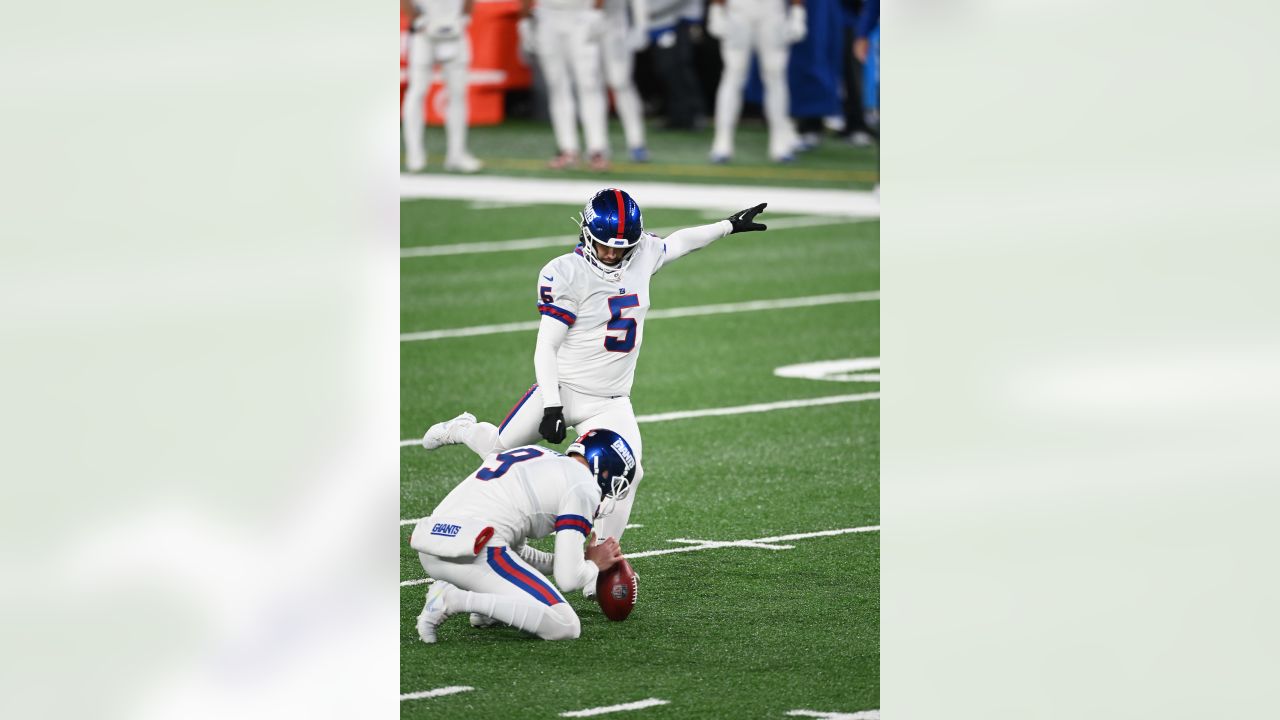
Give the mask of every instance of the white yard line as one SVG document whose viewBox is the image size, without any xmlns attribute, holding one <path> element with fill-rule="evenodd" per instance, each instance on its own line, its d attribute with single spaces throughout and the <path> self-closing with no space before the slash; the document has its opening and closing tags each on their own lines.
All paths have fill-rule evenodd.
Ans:
<svg viewBox="0 0 1280 720">
<path fill-rule="evenodd" d="M 672 412 L 638 416 L 636 419 L 638 423 L 660 422 L 694 418 L 767 412 L 777 410 L 857 402 L 880 399 L 879 391 L 860 394 L 829 396 L 799 400 L 792 400 L 731 407 Z"/>
<path fill-rule="evenodd" d="M 405 342 L 486 335 L 537 330 L 539 324 L 538 320 L 499 324 L 419 332 L 403 333 L 400 337 L 401 342 Z"/>
<path fill-rule="evenodd" d="M 734 547 L 779 550 L 793 549 L 793 546 L 780 546 L 775 543 L 797 540 L 844 535 L 846 534 L 879 532 L 880 525 L 828 530 L 732 541 L 673 539 L 668 542 L 688 543 L 679 547 L 659 549 L 635 553 L 626 553 L 627 560 L 678 553 L 691 552 Z M 399 582 L 400 588 L 430 583 L 427 577 Z"/>
<path fill-rule="evenodd" d="M 517 251 L 562 246 L 567 253 L 574 244 L 574 237 L 570 231 L 559 235 L 499 241 L 474 242 L 443 245 L 402 247 L 400 252 L 401 258 L 413 258 Z M 834 216 L 806 216 L 768 220 L 767 213 L 759 219 L 766 224 L 770 230 L 778 230 L 824 226 L 869 220 L 870 218 L 850 218 Z M 649 231 L 660 236 L 666 236 L 689 225 L 658 228 Z"/>
<path fill-rule="evenodd" d="M 881 397 L 880 391 L 858 394 L 827 396 L 730 407 L 710 408 L 696 410 L 678 411 L 637 416 L 636 423 L 648 423 L 716 416 L 723 416 L 767 412 L 775 410 L 809 407 L 877 400 Z M 399 447 L 419 446 L 422 441 L 417 438 L 400 440 Z M 401 521 L 401 524 L 411 524 L 410 521 Z"/>
<path fill-rule="evenodd" d="M 778 550 L 791 548 L 782 546 L 766 547 L 767 544 L 778 542 L 856 533 L 879 532 L 880 525 L 794 534 L 790 535 L 730 541 L 690 540 L 682 539 L 672 540 L 669 542 L 699 543 L 700 544 L 625 554 L 628 560 L 669 554 L 735 547 L 759 548 L 766 545 L 765 549 Z"/>
<path fill-rule="evenodd" d="M 807 215 L 818 214 L 851 217 L 880 217 L 880 202 L 875 192 L 832 189 L 740 185 L 696 185 L 677 183 L 626 181 L 625 188 L 642 208 L 662 207 L 733 212 L 760 202 L 768 202 L 770 211 Z M 401 199 L 428 198 L 471 200 L 475 201 L 545 203 L 577 206 L 610 182 L 603 179 L 574 180 L 547 178 L 529 178 L 485 175 L 474 176 L 401 174 L 399 185 Z"/>
<path fill-rule="evenodd" d="M 880 720 L 880 713 L 879 709 L 855 712 L 856 713 L 823 712 L 804 709 L 790 710 L 785 714 L 791 716 L 821 718 L 825 720 Z"/>
<path fill-rule="evenodd" d="M 432 690 L 409 693 L 400 695 L 400 701 L 424 699 L 460 693 L 474 690 L 474 688 L 469 686 L 452 686 L 439 688 Z"/>
<path fill-rule="evenodd" d="M 796 364 L 775 368 L 774 375 L 779 377 L 842 382 L 880 382 L 881 357 L 855 358 Z"/>
<path fill-rule="evenodd" d="M 869 291 L 738 302 L 653 310 L 646 314 L 646 320 L 664 319 L 768 310 L 786 309 L 848 303 L 879 301 L 880 295 L 879 290 Z M 404 333 L 399 337 L 402 342 L 433 340 L 537 330 L 540 320 Z"/>
<path fill-rule="evenodd" d="M 650 699 L 615 705 L 591 708 L 560 713 L 561 717 L 586 717 L 622 711 L 636 710 L 668 704 L 670 701 L 653 698 Z"/>
</svg>

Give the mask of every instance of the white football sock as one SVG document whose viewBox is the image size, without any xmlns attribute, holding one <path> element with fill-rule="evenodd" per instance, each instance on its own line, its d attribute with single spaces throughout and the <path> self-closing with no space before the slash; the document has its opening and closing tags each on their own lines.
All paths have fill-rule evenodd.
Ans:
<svg viewBox="0 0 1280 720">
<path fill-rule="evenodd" d="M 775 159 L 782 156 L 790 155 L 794 148 L 797 139 L 789 112 L 789 90 L 787 82 L 788 47 L 766 49 L 760 53 L 761 74 L 764 93 L 765 114 L 768 128 L 770 157 Z"/>
<path fill-rule="evenodd" d="M 534 600 L 489 593 L 479 593 L 461 590 L 455 587 L 449 590 L 446 599 L 446 606 L 453 610 L 477 613 L 534 634 L 541 638 L 551 640 L 577 638 L 580 632 L 580 622 L 572 609 L 565 603 L 548 606 Z"/>
<path fill-rule="evenodd" d="M 637 91 L 632 83 L 628 83 L 613 88 L 616 111 L 622 124 L 626 143 L 629 149 L 644 147 L 645 143 L 644 129 L 641 104 Z"/>
<path fill-rule="evenodd" d="M 467 154 L 466 145 L 468 126 L 468 93 L 466 64 L 458 59 L 444 67 L 448 97 L 446 113 L 447 160 L 459 160 Z"/>
<path fill-rule="evenodd" d="M 717 94 L 714 124 L 715 128 L 714 138 L 711 152 L 716 155 L 732 156 L 734 148 L 734 136 L 741 109 L 742 95 L 746 80 L 749 56 L 745 49 L 729 49 L 722 46 L 723 71 Z"/>
</svg>

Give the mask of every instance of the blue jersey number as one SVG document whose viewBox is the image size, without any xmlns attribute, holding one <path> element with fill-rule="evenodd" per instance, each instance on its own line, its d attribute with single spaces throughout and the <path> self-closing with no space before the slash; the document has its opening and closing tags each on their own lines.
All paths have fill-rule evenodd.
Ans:
<svg viewBox="0 0 1280 720">
<path fill-rule="evenodd" d="M 531 448 L 522 448 L 499 454 L 495 458 L 500 464 L 495 468 L 482 467 L 476 474 L 477 479 L 488 481 L 503 476 L 515 464 L 542 456 L 544 452 Z"/>
<path fill-rule="evenodd" d="M 622 312 L 627 309 L 638 307 L 640 303 L 636 294 L 611 297 L 608 302 L 611 312 L 611 318 L 607 324 L 607 329 L 612 331 L 616 330 L 625 332 L 621 337 L 606 335 L 603 346 L 609 351 L 626 353 L 632 351 L 635 346 L 637 327 L 637 322 L 634 318 L 623 317 Z"/>
</svg>

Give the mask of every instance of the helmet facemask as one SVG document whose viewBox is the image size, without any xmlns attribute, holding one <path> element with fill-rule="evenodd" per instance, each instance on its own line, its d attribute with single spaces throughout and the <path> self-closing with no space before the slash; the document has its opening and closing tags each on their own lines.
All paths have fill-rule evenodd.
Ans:
<svg viewBox="0 0 1280 720">
<path fill-rule="evenodd" d="M 615 475 L 609 479 L 611 491 L 604 494 L 595 514 L 596 518 L 603 518 L 613 513 L 618 502 L 626 498 L 629 494 L 632 482 L 628 475 Z M 593 471 L 599 485 L 599 461 L 597 457 L 593 462 Z"/>
</svg>

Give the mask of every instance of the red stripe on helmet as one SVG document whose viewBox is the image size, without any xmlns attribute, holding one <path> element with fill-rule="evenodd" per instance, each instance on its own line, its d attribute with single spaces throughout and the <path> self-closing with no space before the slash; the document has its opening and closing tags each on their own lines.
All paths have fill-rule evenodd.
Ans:
<svg viewBox="0 0 1280 720">
<path fill-rule="evenodd" d="M 622 194 L 620 190 L 615 188 L 614 190 L 618 205 L 618 214 L 619 222 L 617 238 L 624 238 L 625 226 L 625 206 Z"/>
</svg>

